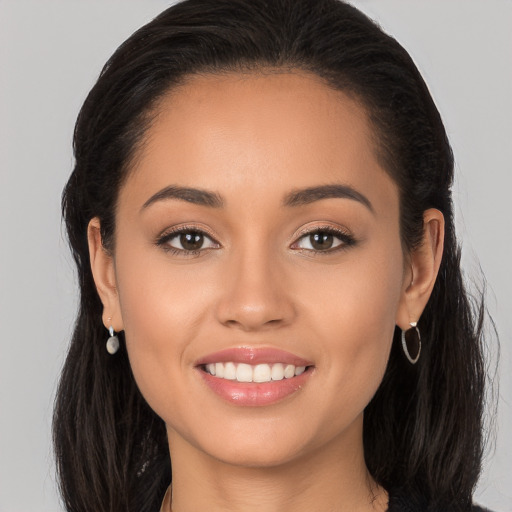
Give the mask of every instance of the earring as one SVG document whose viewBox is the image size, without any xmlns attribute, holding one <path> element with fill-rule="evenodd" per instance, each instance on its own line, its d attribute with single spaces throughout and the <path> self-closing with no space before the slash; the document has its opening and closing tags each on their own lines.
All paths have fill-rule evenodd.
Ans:
<svg viewBox="0 0 512 512">
<path fill-rule="evenodd" d="M 402 343 L 402 347 L 405 355 L 411 364 L 416 364 L 419 359 L 421 351 L 421 339 L 420 332 L 417 326 L 417 322 L 410 322 L 410 328 L 406 330 L 402 330 L 402 336 L 401 334 Z"/>
<path fill-rule="evenodd" d="M 114 354 L 118 351 L 119 347 L 119 340 L 117 336 L 116 334 L 115 336 L 114 330 L 112 326 L 110 326 L 109 329 L 110 336 L 107 341 L 106 344 L 106 348 L 109 354 L 113 355 Z"/>
</svg>

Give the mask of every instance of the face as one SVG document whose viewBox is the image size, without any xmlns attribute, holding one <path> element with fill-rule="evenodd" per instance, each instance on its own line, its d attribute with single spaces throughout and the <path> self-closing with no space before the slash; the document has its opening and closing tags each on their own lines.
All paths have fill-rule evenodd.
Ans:
<svg viewBox="0 0 512 512">
<path fill-rule="evenodd" d="M 377 161 L 370 126 L 363 108 L 343 93 L 330 89 L 314 76 L 298 73 L 195 76 L 160 102 L 158 113 L 119 197 L 113 265 L 117 298 L 114 314 L 115 329 L 124 329 L 129 357 L 137 384 L 151 407 L 166 422 L 172 451 L 182 445 L 207 457 L 238 465 L 272 466 L 361 438 L 363 411 L 380 384 L 387 362 L 394 330 L 404 294 L 405 266 L 400 239 L 398 189 Z"/>
</svg>

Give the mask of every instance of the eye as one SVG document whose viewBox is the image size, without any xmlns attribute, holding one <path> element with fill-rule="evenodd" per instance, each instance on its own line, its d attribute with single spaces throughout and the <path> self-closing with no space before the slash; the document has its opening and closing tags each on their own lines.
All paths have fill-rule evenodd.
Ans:
<svg viewBox="0 0 512 512">
<path fill-rule="evenodd" d="M 218 248 L 219 244 L 216 242 L 208 235 L 202 231 L 195 229 L 185 228 L 181 228 L 165 234 L 160 237 L 157 241 L 157 245 L 161 246 L 166 250 L 176 254 L 184 254 L 197 255 L 202 251 L 207 249 Z"/>
<path fill-rule="evenodd" d="M 355 244 L 355 240 L 353 236 L 341 230 L 330 227 L 322 227 L 306 233 L 305 232 L 291 248 L 309 251 L 331 253 Z"/>
</svg>

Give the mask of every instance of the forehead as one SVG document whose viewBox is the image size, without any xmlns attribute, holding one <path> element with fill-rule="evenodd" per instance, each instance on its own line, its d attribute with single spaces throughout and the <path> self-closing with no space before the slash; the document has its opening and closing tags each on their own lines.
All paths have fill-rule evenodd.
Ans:
<svg viewBox="0 0 512 512">
<path fill-rule="evenodd" d="M 326 85 L 320 78 L 305 72 L 277 72 L 270 70 L 266 72 L 213 75 L 193 75 L 183 84 L 171 90 L 157 105 L 153 122 L 146 134 L 129 180 L 142 201 L 159 188 L 175 184 L 235 192 L 247 189 L 254 193 L 267 194 L 288 188 L 317 185 L 321 183 L 340 182 L 364 188 L 375 183 L 377 172 L 379 180 L 390 180 L 377 163 L 373 132 L 365 110 L 355 99 Z"/>
<path fill-rule="evenodd" d="M 347 147 L 359 138 L 358 142 L 370 145 L 372 131 L 365 111 L 361 105 L 345 93 L 329 87 L 320 77 L 304 72 L 269 72 L 233 73 L 218 75 L 196 75 L 189 77 L 185 83 L 170 91 L 158 105 L 156 120 L 149 133 L 156 147 L 158 140 L 173 138 L 199 144 L 203 149 L 208 141 L 224 142 L 223 136 L 229 136 L 232 143 L 241 142 L 246 150 L 251 146 L 265 147 L 277 141 L 283 144 L 309 140 L 308 148 L 316 150 L 319 143 L 326 151 L 328 145 L 334 150 L 333 142 Z"/>
</svg>

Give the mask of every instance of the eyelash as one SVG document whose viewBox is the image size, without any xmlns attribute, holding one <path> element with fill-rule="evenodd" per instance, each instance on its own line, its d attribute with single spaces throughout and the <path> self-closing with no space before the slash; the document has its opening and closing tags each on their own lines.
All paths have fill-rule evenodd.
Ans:
<svg viewBox="0 0 512 512">
<path fill-rule="evenodd" d="M 342 242 L 338 246 L 325 250 L 305 249 L 301 248 L 294 249 L 303 253 L 307 253 L 313 256 L 326 256 L 346 250 L 350 247 L 356 245 L 357 241 L 355 237 L 349 232 L 340 228 L 336 228 L 327 225 L 325 226 L 319 226 L 312 229 L 307 229 L 301 232 L 296 242 L 292 243 L 295 245 L 300 241 L 315 234 L 320 233 L 331 235 L 337 238 Z"/>
<path fill-rule="evenodd" d="M 162 248 L 166 252 L 176 256 L 193 257 L 199 256 L 203 252 L 210 249 L 187 250 L 175 248 L 167 244 L 172 240 L 182 234 L 192 233 L 202 235 L 212 240 L 216 245 L 221 246 L 215 240 L 211 234 L 204 230 L 194 226 L 181 226 L 177 228 L 167 231 L 160 235 L 156 241 L 156 245 Z"/>
<path fill-rule="evenodd" d="M 292 245 L 296 245 L 299 241 L 304 239 L 317 233 L 324 233 L 338 238 L 342 243 L 332 249 L 322 250 L 307 249 L 301 248 L 293 249 L 305 253 L 310 253 L 315 256 L 319 256 L 330 255 L 345 250 L 350 247 L 356 245 L 357 241 L 349 232 L 341 229 L 330 226 L 321 226 L 301 232 L 297 240 Z M 183 226 L 166 232 L 159 236 L 155 244 L 166 252 L 176 256 L 187 257 L 197 257 L 203 252 L 213 248 L 203 248 L 196 250 L 179 249 L 168 245 L 171 240 L 182 234 L 198 234 L 210 239 L 215 245 L 221 246 L 208 232 L 193 226 Z"/>
</svg>

